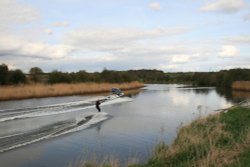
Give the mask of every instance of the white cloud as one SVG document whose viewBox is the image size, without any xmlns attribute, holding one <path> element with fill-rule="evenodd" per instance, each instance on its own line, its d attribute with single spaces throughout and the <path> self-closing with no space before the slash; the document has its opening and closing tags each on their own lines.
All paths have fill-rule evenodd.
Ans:
<svg viewBox="0 0 250 167">
<path fill-rule="evenodd" d="M 149 4 L 149 8 L 152 10 L 156 11 L 160 11 L 161 10 L 161 6 L 160 3 L 156 2 L 153 2 Z"/>
<path fill-rule="evenodd" d="M 216 0 L 214 1 L 209 3 L 201 7 L 200 10 L 204 12 L 215 12 L 230 13 L 234 13 L 238 11 L 244 7 L 245 5 L 244 1 L 242 0 Z"/>
<path fill-rule="evenodd" d="M 170 70 L 174 70 L 178 68 L 178 65 L 176 64 L 160 64 L 159 66 L 161 69 L 169 71 Z"/>
<path fill-rule="evenodd" d="M 245 35 L 226 38 L 222 41 L 216 37 L 211 39 L 206 34 L 213 30 L 218 34 L 212 25 L 201 30 L 204 38 L 198 40 L 196 35 L 191 33 L 186 36 L 175 36 L 190 32 L 189 28 L 181 27 L 171 28 L 165 27 L 161 28 L 147 29 L 153 23 L 160 25 L 182 25 L 187 23 L 192 27 L 196 27 L 200 23 L 195 23 L 188 21 L 178 20 L 179 15 L 185 15 L 188 11 L 179 11 L 174 7 L 181 7 L 174 4 L 171 6 L 172 10 L 171 16 L 177 19 L 169 20 L 168 24 L 164 24 L 161 20 L 154 20 L 155 13 L 151 11 L 159 11 L 163 10 L 163 2 L 154 0 L 145 4 L 139 4 L 147 8 L 148 12 L 147 19 L 141 12 L 142 8 L 135 6 L 127 6 L 122 10 L 118 12 L 115 10 L 108 14 L 116 14 L 111 20 L 104 20 L 108 18 L 99 17 L 110 5 L 101 6 L 98 11 L 94 11 L 95 7 L 84 10 L 84 16 L 78 12 L 69 13 L 75 20 L 80 19 L 78 22 L 71 22 L 65 21 L 67 12 L 61 12 L 64 6 L 50 6 L 44 11 L 42 7 L 40 11 L 31 4 L 38 5 L 32 1 L 14 0 L 0 0 L 0 62 L 7 62 L 17 68 L 33 66 L 33 62 L 49 71 L 55 69 L 66 71 L 71 69 L 101 70 L 105 67 L 117 70 L 147 68 L 153 68 L 176 71 L 202 70 L 209 70 L 212 64 L 217 64 L 214 68 L 218 67 L 222 68 L 226 65 L 230 65 L 240 67 L 249 63 L 248 47 L 250 43 L 250 36 L 246 34 L 247 30 L 246 24 L 249 22 L 240 22 L 236 19 L 243 19 L 243 14 L 245 21 L 250 21 L 249 12 L 244 11 L 230 20 L 223 20 L 235 26 L 233 34 L 230 29 L 223 34 L 226 36 L 237 33 L 236 28 Z M 238 0 L 202 0 L 209 3 L 201 6 L 201 10 L 205 12 L 211 11 L 229 13 L 236 12 L 244 8 L 248 1 Z M 132 15 L 124 15 L 124 11 L 132 8 L 138 17 L 128 18 Z M 238 47 L 241 49 L 240 56 L 233 59 L 218 59 L 218 56 L 223 57 L 233 57 L 240 53 Z M 190 13 L 191 20 L 199 20 L 200 17 L 196 18 L 196 13 Z M 105 21 L 106 28 L 100 27 L 87 27 L 91 25 L 103 25 L 103 21 Z M 128 22 L 125 23 L 118 20 L 122 16 L 127 17 Z M 123 26 L 140 27 L 142 28 L 113 28 L 119 26 Z M 207 20 L 216 20 L 216 15 L 209 15 Z M 71 28 L 84 24 L 85 27 L 74 30 Z M 149 20 L 148 24 L 142 25 L 139 23 L 146 21 L 143 19 Z M 40 16 L 44 16 L 43 20 L 38 20 Z M 69 33 L 64 34 L 69 28 L 71 29 Z M 133 4 L 127 2 L 122 4 L 127 5 Z M 222 48 L 216 49 L 222 43 Z M 22 62 L 29 62 L 27 66 Z M 90 12 L 98 12 L 93 15 Z M 55 19 L 57 22 L 50 22 Z M 195 7 L 197 3 L 191 5 Z M 40 15 L 40 12 L 45 12 Z"/>
<path fill-rule="evenodd" d="M 17 1 L 13 0 L 1 0 L 0 3 L 0 26 L 7 24 L 20 23 L 27 23 L 35 20 L 39 18 L 39 11 L 33 7 L 31 6 L 19 3 Z"/>
<path fill-rule="evenodd" d="M 65 64 L 72 62 L 72 58 L 77 57 L 82 58 L 81 60 L 89 59 L 84 65 L 88 67 L 96 69 L 106 67 L 113 67 L 116 69 L 121 69 L 120 64 L 127 68 L 134 68 L 153 67 L 155 68 L 159 66 L 159 62 L 166 61 L 170 62 L 170 55 L 181 54 L 185 52 L 189 52 L 189 49 L 182 45 L 175 44 L 170 45 L 154 43 L 153 40 L 160 38 L 168 38 L 171 36 L 183 33 L 189 30 L 185 28 L 161 28 L 149 30 L 135 29 L 104 29 L 96 28 L 94 29 L 81 29 L 68 33 L 65 37 L 65 44 L 51 44 L 43 42 L 39 42 L 31 39 L 23 38 L 13 35 L 3 35 L 0 41 L 0 58 L 6 62 L 17 62 L 21 60 L 29 59 L 32 61 L 38 59 L 42 61 L 51 60 Z M 51 33 L 51 29 L 46 29 L 46 33 Z M 132 58 L 134 63 L 130 63 Z M 29 69 L 28 66 L 23 68 Z M 78 62 L 73 62 L 75 63 L 79 64 Z"/>
<path fill-rule="evenodd" d="M 130 46 L 126 46 L 123 49 L 115 51 L 115 54 L 118 55 L 135 57 L 136 56 L 141 57 L 145 57 L 152 58 L 153 55 L 155 59 L 163 57 L 168 57 L 176 55 L 180 55 L 180 54 L 192 52 L 189 49 L 184 46 L 171 44 L 172 45 L 166 45 L 160 44 L 156 45 L 149 43 L 146 44 L 138 44 Z"/>
<path fill-rule="evenodd" d="M 100 51 L 113 51 L 120 50 L 132 45 L 137 42 L 144 40 L 154 40 L 152 39 L 167 37 L 184 33 L 190 30 L 186 28 L 161 28 L 150 30 L 136 29 L 128 28 L 118 29 L 96 28 L 82 28 L 77 30 L 67 33 L 65 37 L 65 42 L 69 45 L 77 47 L 82 49 Z"/>
<path fill-rule="evenodd" d="M 236 56 L 239 54 L 239 50 L 234 46 L 232 45 L 223 45 L 219 53 L 219 56 L 222 57 L 230 57 L 228 58 Z"/>
<path fill-rule="evenodd" d="M 225 39 L 225 41 L 235 44 L 243 44 L 250 45 L 250 36 L 248 35 L 244 35 L 246 36 L 240 36 L 232 37 Z"/>
<path fill-rule="evenodd" d="M 69 26 L 69 22 L 65 21 L 60 21 L 62 22 L 55 22 L 51 24 L 55 27 L 65 27 Z"/>
<path fill-rule="evenodd" d="M 49 28 L 48 28 L 44 29 L 44 31 L 45 33 L 50 35 L 53 34 L 53 30 Z"/>
<path fill-rule="evenodd" d="M 190 61 L 190 57 L 187 55 L 176 55 L 172 57 L 171 61 L 174 63 L 185 63 Z"/>
<path fill-rule="evenodd" d="M 41 58 L 50 59 L 58 59 L 66 57 L 70 53 L 73 51 L 72 47 L 64 45 L 56 44 L 58 45 L 52 45 L 45 43 L 38 42 L 28 41 L 24 39 L 18 38 L 14 36 L 2 36 L 2 38 L 0 38 L 0 56 L 8 56 L 27 57 Z"/>
</svg>

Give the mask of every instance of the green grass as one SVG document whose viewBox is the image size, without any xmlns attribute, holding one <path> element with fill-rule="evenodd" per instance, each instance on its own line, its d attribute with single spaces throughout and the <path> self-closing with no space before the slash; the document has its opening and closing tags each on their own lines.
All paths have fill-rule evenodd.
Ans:
<svg viewBox="0 0 250 167">
<path fill-rule="evenodd" d="M 225 123 L 225 130 L 231 132 L 234 137 L 235 140 L 240 140 L 243 136 L 240 135 L 245 135 L 245 132 L 244 132 L 246 129 L 247 131 L 250 126 L 250 110 L 249 108 L 245 108 L 240 107 L 232 109 L 229 112 L 221 114 L 221 121 Z"/>
<path fill-rule="evenodd" d="M 226 166 L 227 167 L 249 167 L 250 165 L 250 147 L 246 149 L 244 150 L 246 151 L 244 151 L 238 156 L 236 161 L 235 162 L 231 164 Z"/>
<path fill-rule="evenodd" d="M 248 146 L 250 143 L 250 109 L 248 108 L 237 107 L 231 109 L 227 112 L 214 115 L 210 116 L 206 118 L 199 119 L 195 121 L 189 125 L 181 128 L 175 141 L 171 146 L 167 146 L 163 143 L 161 143 L 157 146 L 156 146 L 154 155 L 147 163 L 143 165 L 138 165 L 141 167 L 163 167 L 167 166 L 174 167 L 189 167 L 193 166 L 210 167 L 225 166 L 230 167 L 243 166 L 250 166 L 250 147 Z"/>
</svg>

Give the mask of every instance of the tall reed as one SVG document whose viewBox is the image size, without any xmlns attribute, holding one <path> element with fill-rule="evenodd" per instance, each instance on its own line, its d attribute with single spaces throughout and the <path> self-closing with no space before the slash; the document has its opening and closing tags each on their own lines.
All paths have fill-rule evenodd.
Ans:
<svg viewBox="0 0 250 167">
<path fill-rule="evenodd" d="M 250 81 L 236 81 L 232 83 L 232 88 L 236 90 L 241 90 L 250 91 Z"/>
<path fill-rule="evenodd" d="M 100 93 L 108 92 L 113 87 L 117 87 L 123 90 L 128 90 L 133 89 L 140 88 L 144 86 L 144 84 L 139 82 L 132 82 L 130 83 L 120 83 L 122 84 L 114 83 L 87 83 L 65 84 L 55 84 L 51 85 L 47 84 L 37 84 L 29 85 L 7 86 L 1 86 L 0 89 L 0 100 L 11 100 L 16 99 L 35 98 L 45 97 L 58 96 L 79 95 L 89 94 Z"/>
</svg>

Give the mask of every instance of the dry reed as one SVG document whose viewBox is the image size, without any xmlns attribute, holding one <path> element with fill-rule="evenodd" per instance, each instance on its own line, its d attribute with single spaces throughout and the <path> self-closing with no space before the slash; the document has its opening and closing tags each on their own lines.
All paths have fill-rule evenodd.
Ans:
<svg viewBox="0 0 250 167">
<path fill-rule="evenodd" d="M 0 100 L 8 100 L 21 99 L 31 98 L 52 97 L 59 96 L 80 95 L 89 94 L 100 93 L 109 92 L 111 88 L 116 87 L 117 87 L 123 90 L 127 90 L 140 88 L 144 86 L 144 84 L 139 82 L 133 82 L 129 83 L 119 83 L 121 84 L 115 83 L 87 83 L 65 84 L 55 84 L 51 85 L 47 84 L 22 85 L 14 86 L 1 86 L 0 89 Z"/>
<path fill-rule="evenodd" d="M 241 90 L 250 91 L 250 81 L 236 81 L 232 83 L 232 88 L 236 90 Z"/>
</svg>

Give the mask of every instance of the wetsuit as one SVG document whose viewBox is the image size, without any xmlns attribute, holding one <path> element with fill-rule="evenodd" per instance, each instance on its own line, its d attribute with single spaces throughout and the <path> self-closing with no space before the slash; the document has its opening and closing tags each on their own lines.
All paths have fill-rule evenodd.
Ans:
<svg viewBox="0 0 250 167">
<path fill-rule="evenodd" d="M 96 102 L 96 107 L 99 113 L 100 111 L 101 113 L 101 110 L 99 106 L 100 105 L 100 101 L 98 99 Z"/>
</svg>

